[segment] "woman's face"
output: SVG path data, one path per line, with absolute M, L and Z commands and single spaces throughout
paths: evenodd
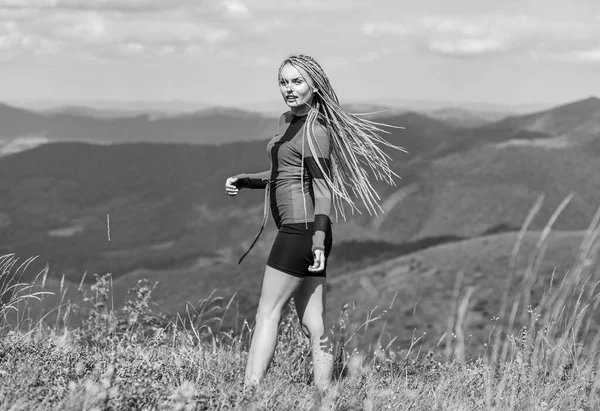
M 297 110 L 312 105 L 312 101 L 314 93 L 314 86 L 308 81 L 311 81 L 306 72 L 300 68 L 298 69 L 290 64 L 285 64 L 281 70 L 279 78 L 280 90 L 286 104 L 291 108 Z

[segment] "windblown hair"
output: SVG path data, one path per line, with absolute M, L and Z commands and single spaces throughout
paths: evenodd
M 339 104 L 338 98 L 323 68 L 310 56 L 299 54 L 288 57 L 283 61 L 279 69 L 279 77 L 284 66 L 288 64 L 306 71 L 313 85 L 318 90 L 314 95 L 306 121 L 305 133 L 312 155 L 317 158 L 318 145 L 314 136 L 314 127 L 316 122 L 324 124 L 329 131 L 331 140 L 330 145 L 331 174 L 324 171 L 322 162 L 316 161 L 332 192 L 334 207 L 337 216 L 339 212 L 345 220 L 344 202 L 349 204 L 352 212 L 360 212 L 349 193 L 348 189 L 362 201 L 370 215 L 377 214 L 377 210 L 383 211 L 379 203 L 380 198 L 370 182 L 367 169 L 371 170 L 376 179 L 395 186 L 394 177 L 401 178 L 392 171 L 388 163 L 390 157 L 377 145 L 379 144 L 406 152 L 403 148 L 391 145 L 377 133 L 390 133 L 380 127 L 395 127 L 371 121 L 349 112 Z

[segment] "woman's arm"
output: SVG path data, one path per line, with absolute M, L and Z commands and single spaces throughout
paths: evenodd
M 315 159 L 308 143 L 308 137 L 305 138 L 304 147 L 305 164 L 312 179 L 312 184 L 315 204 L 314 209 L 315 214 L 314 221 L 314 232 L 312 240 L 312 250 L 324 250 L 324 245 L 325 235 L 331 222 L 332 200 L 332 196 L 331 191 L 325 178 L 325 173 L 330 180 L 331 178 L 330 143 L 330 137 L 328 132 L 321 125 L 315 124 L 314 131 L 314 146 L 317 157 Z
M 233 177 L 237 178 L 237 180 L 234 184 L 238 188 L 261 189 L 265 188 L 269 180 L 271 171 L 268 170 L 263 172 L 250 174 L 239 174 Z
M 238 180 L 234 183 L 237 188 L 264 189 L 269 181 L 271 173 L 271 169 L 263 172 L 250 174 L 245 173 L 232 176 Z M 287 121 L 288 123 L 287 117 L 291 114 L 289 110 L 280 116 L 278 124 L 277 135 L 281 130 L 283 126 L 284 128 Z

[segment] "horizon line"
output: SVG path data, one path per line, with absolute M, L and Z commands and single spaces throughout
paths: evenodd
M 125 105 L 144 104 L 167 104 L 179 104 L 195 106 L 195 110 L 203 110 L 216 108 L 227 109 L 233 109 L 251 112 L 262 111 L 267 106 L 279 104 L 285 106 L 278 99 L 247 102 L 239 104 L 211 103 L 201 101 L 178 99 L 131 99 L 127 100 L 119 99 L 72 99 L 50 98 L 46 99 L 24 98 L 5 98 L 0 99 L 0 103 L 28 110 L 35 110 L 31 105 L 38 106 L 39 109 L 64 108 L 70 106 L 75 106 L 92 109 L 97 107 L 86 106 L 89 104 L 121 104 Z M 462 105 L 474 105 L 495 106 L 507 108 L 523 108 L 537 106 L 550 106 L 563 105 L 591 99 L 600 99 L 600 97 L 592 94 L 583 97 L 572 99 L 556 101 L 535 101 L 515 103 L 478 100 L 453 100 L 391 97 L 369 98 L 362 100 L 349 100 L 341 105 L 369 104 L 374 105 L 386 106 L 397 109 L 399 104 L 420 104 L 445 105 L 450 108 Z M 22 104 L 30 106 L 23 108 Z M 49 106 L 44 108 L 41 106 Z

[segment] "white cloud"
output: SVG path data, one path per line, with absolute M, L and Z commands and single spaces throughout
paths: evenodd
M 96 54 L 104 57 L 123 54 L 155 53 L 159 55 L 172 54 L 195 57 L 216 52 L 216 47 L 235 40 L 247 42 L 249 38 L 269 34 L 281 25 L 281 21 L 275 19 L 259 18 L 252 13 L 245 0 L 0 0 L 0 22 L 10 21 L 17 25 L 15 32 L 9 36 L 0 32 L 3 51 L 24 52 L 39 52 L 36 47 L 49 49 L 48 44 L 60 43 L 65 52 Z M 22 38 L 30 39 L 24 46 Z
M 466 15 L 433 15 L 394 23 L 384 22 L 369 22 L 362 25 L 362 32 L 369 37 L 396 37 L 397 33 L 402 35 L 403 43 L 396 42 L 396 48 L 408 44 L 442 55 L 459 56 L 473 56 L 487 54 L 507 54 L 538 59 L 545 55 L 558 54 L 570 55 L 569 60 L 573 58 L 572 49 L 588 49 L 600 42 L 600 26 L 591 18 L 587 20 L 557 20 L 545 19 L 535 16 L 518 14 L 512 15 L 501 13 L 486 13 Z M 580 60 L 594 59 L 595 53 L 581 54 Z
M 371 63 L 381 59 L 382 58 L 387 55 L 393 54 L 391 49 L 382 49 L 384 50 L 376 51 L 372 50 L 363 55 L 358 58 L 359 61 L 366 63 Z
M 5 21 L 0 24 L 0 51 L 4 54 L 2 59 L 8 59 L 9 57 L 29 51 L 36 54 L 51 53 L 59 51 L 63 44 L 58 40 L 29 33 L 21 29 L 19 23 L 14 21 Z
M 222 2 L 222 7 L 224 8 L 225 12 L 228 16 L 235 17 L 246 17 L 250 15 L 250 11 L 245 4 L 238 0 L 226 0 Z
M 125 54 L 136 55 L 142 53 L 146 50 L 146 46 L 142 44 L 135 42 L 128 42 L 130 43 L 120 44 L 119 49 Z
M 110 41 L 111 22 L 99 13 L 93 12 L 87 13 L 79 13 L 76 15 L 60 15 L 56 17 L 54 22 L 48 22 L 53 25 L 50 28 L 51 32 L 60 37 L 69 40 L 73 40 L 84 43 L 96 43 Z
M 61 10 L 52 12 L 38 12 L 27 19 L 15 20 L 0 27 L 0 41 L 4 50 L 11 49 L 17 52 L 46 52 L 60 48 L 77 52 L 86 50 L 90 53 L 99 52 L 103 55 L 109 55 L 111 49 L 117 54 L 138 54 L 147 52 L 164 53 L 164 46 L 171 46 L 176 50 L 188 55 L 199 56 L 196 47 L 213 47 L 229 39 L 231 32 L 223 28 L 206 25 L 199 19 L 177 10 L 161 13 L 139 14 L 77 10 Z
M 320 12 L 339 12 L 369 6 L 356 2 L 345 0 L 259 0 L 249 0 L 247 1 L 253 9 L 270 10 L 278 12 L 283 12 L 288 11 L 313 13 Z
M 499 51 L 504 50 L 508 48 L 508 44 L 501 39 L 487 38 L 462 38 L 452 40 L 448 39 L 434 40 L 428 44 L 430 50 L 444 54 L 451 55 L 473 55 Z
M 509 17 L 501 15 L 486 15 L 477 17 L 437 16 L 427 17 L 420 20 L 420 28 L 429 50 L 446 55 L 474 55 L 497 52 L 509 51 L 516 43 L 517 38 L 526 36 L 540 23 L 537 19 L 526 16 L 515 16 Z
M 215 11 L 219 10 L 228 16 L 233 17 L 246 16 L 251 12 L 242 0 L 0 0 L 0 9 L 9 10 L 53 10 L 57 11 L 62 10 L 114 11 L 127 12 L 149 12 L 168 11 L 180 9 L 195 10 L 202 10 L 206 12 Z
M 0 0 L 0 8 L 11 9 L 24 9 L 79 10 L 88 10 L 99 11 L 103 10 L 126 11 L 146 11 L 170 9 L 193 4 L 192 0 Z
M 362 32 L 368 36 L 377 36 L 385 34 L 405 34 L 408 30 L 402 25 L 397 23 L 381 22 L 379 23 L 364 23 L 362 26 Z
M 600 47 L 597 47 L 599 48 L 588 50 L 575 52 L 574 55 L 574 59 L 579 62 L 599 62 L 600 64 Z

